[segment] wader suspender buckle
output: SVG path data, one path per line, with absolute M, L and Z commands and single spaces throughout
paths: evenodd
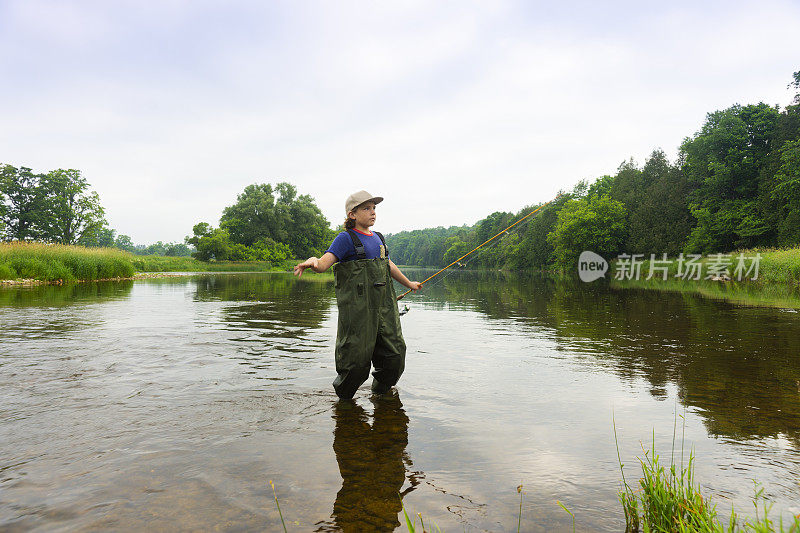
M 357 235 L 353 230 L 348 229 L 348 233 L 350 236 L 356 251 L 356 259 L 361 260 L 366 259 L 366 255 L 364 247 Z
M 354 246 L 356 253 L 356 259 L 361 260 L 366 258 L 366 253 L 363 245 L 356 232 L 351 229 L 346 230 L 350 236 Z M 384 247 L 386 258 L 390 257 L 389 256 L 388 250 L 384 236 L 379 232 L 375 231 L 374 233 L 379 237 Z

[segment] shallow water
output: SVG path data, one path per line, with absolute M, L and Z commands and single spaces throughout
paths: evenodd
M 269 481 L 273 483 L 290 531 L 390 531 L 401 526 L 400 493 L 407 508 L 449 531 L 515 531 L 519 513 L 518 485 L 523 484 L 522 531 L 571 531 L 571 519 L 556 502 L 570 508 L 581 531 L 623 531 L 625 521 L 616 497 L 620 478 L 612 422 L 613 413 L 628 482 L 637 480 L 636 456 L 654 440 L 663 460 L 669 462 L 677 413 L 676 462 L 693 447 L 697 458 L 697 478 L 725 515 L 731 506 L 750 514 L 754 478 L 763 484 L 776 516 L 800 513 L 800 317 L 795 311 L 738 306 L 695 296 L 553 282 L 535 277 L 459 272 L 403 301 L 412 309 L 402 320 L 408 351 L 406 370 L 393 396 L 371 399 L 367 382 L 352 403 L 337 402 L 332 389 L 336 308 L 331 278 L 294 279 L 288 274 L 210 274 L 171 279 L 0 290 L 0 530 L 96 530 L 119 529 L 282 530 Z

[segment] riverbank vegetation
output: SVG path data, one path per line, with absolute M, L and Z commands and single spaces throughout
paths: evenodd
M 784 110 L 765 104 L 737 105 L 708 114 L 700 129 L 681 144 L 678 160 L 670 163 L 663 151 L 655 150 L 641 166 L 631 160 L 622 163 L 615 174 L 580 183 L 561 194 L 517 230 L 513 230 L 497 239 L 498 243 L 476 253 L 470 266 L 524 270 L 556 270 L 575 272 L 579 253 L 589 249 L 610 260 L 623 253 L 675 257 L 681 253 L 708 254 L 769 247 L 771 256 L 763 262 L 762 274 L 765 278 L 797 283 L 800 275 L 800 92 Z M 472 226 L 458 226 L 401 232 L 386 236 L 395 263 L 423 266 L 444 266 L 541 205 L 532 205 L 516 213 L 495 212 Z M 800 91 L 800 70 L 789 85 Z
M 287 259 L 321 254 L 335 234 L 310 195 L 298 195 L 296 187 L 286 181 L 273 186 L 267 183 L 248 185 L 233 204 L 225 208 L 217 228 L 203 221 L 193 226 L 193 235 L 185 237 L 184 243 L 166 243 L 159 241 L 148 246 L 134 245 L 129 235 L 119 234 L 109 227 L 97 193 L 89 190 L 89 185 L 79 170 L 58 170 L 36 174 L 29 168 L 0 164 L 0 241 L 36 242 L 122 250 L 136 255 L 170 257 L 192 257 L 203 262 L 223 261 L 283 264 Z M 215 270 L 214 266 L 200 267 L 194 263 L 175 260 L 166 264 L 184 265 L 191 264 L 194 270 Z M 153 260 L 142 260 L 140 264 L 151 265 Z
M 99 279 L 126 278 L 133 276 L 135 269 L 131 260 L 131 254 L 119 250 L 54 244 L 13 242 L 0 244 L 0 279 L 11 279 L 22 278 L 49 281 L 61 280 L 66 282 L 80 280 L 90 281 Z
M 0 280 L 11 280 L 21 278 L 52 282 L 90 281 L 106 279 L 129 278 L 136 272 L 237 272 L 285 270 L 294 260 L 285 258 L 273 261 L 251 261 L 247 262 L 219 261 L 204 262 L 190 257 L 140 256 L 125 251 L 111 248 L 94 248 L 71 245 L 17 242 L 0 243 Z

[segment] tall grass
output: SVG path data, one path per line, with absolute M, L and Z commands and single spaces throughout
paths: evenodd
M 289 268 L 289 261 L 276 265 L 266 262 L 203 262 L 190 257 L 138 256 L 125 251 L 112 248 L 89 248 L 78 246 L 40 243 L 13 242 L 0 244 L 0 279 L 34 279 L 44 281 L 88 281 L 118 278 L 129 278 L 136 272 L 231 272 L 284 270 Z
M 619 493 L 619 498 L 626 520 L 626 533 L 645 532 L 701 532 L 705 533 L 746 532 L 779 532 L 800 533 L 800 515 L 796 516 L 786 530 L 781 517 L 778 523 L 769 518 L 770 505 L 756 483 L 753 501 L 756 513 L 755 517 L 741 521 L 733 509 L 726 525 L 718 516 L 715 504 L 700 492 L 694 473 L 695 455 L 690 451 L 687 465 L 683 465 L 683 437 L 681 444 L 680 466 L 675 463 L 675 439 L 673 433 L 673 448 L 669 468 L 662 464 L 655 447 L 655 433 L 653 433 L 653 443 L 650 449 L 643 449 L 643 458 L 639 457 L 642 475 L 639 481 L 639 488 L 636 492 L 626 481 L 617 443 L 619 465 L 622 472 L 623 486 Z M 614 434 L 616 443 L 617 437 L 615 426 Z M 762 510 L 759 514 L 759 504 Z
M 54 244 L 13 242 L 0 244 L 0 279 L 14 279 L 21 278 L 54 281 L 94 280 L 127 277 L 131 277 L 135 270 L 130 260 L 131 254 L 120 250 L 104 248 L 88 248 Z

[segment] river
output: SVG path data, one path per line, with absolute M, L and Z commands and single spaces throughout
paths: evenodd
M 637 459 L 654 441 L 663 463 L 696 455 L 696 478 L 725 516 L 733 505 L 741 514 L 752 514 L 753 478 L 762 484 L 776 518 L 800 512 L 800 315 L 793 309 L 747 307 L 691 295 L 563 282 L 523 275 L 458 272 L 402 301 L 411 309 L 401 320 L 408 350 L 405 372 L 394 394 L 373 399 L 366 383 L 353 402 L 338 402 L 331 386 L 337 313 L 331 278 L 311 275 L 298 280 L 286 273 L 206 274 L 177 278 L 2 289 L 0 297 L 0 530 L 283 530 L 270 482 L 289 531 L 404 531 L 400 494 L 411 517 L 418 513 L 446 531 L 516 531 L 522 497 L 521 531 L 572 531 L 572 520 L 557 502 L 570 509 L 579 531 L 622 531 L 626 522 L 617 498 L 621 478 L 615 443 L 613 416 L 628 483 L 638 480 Z

